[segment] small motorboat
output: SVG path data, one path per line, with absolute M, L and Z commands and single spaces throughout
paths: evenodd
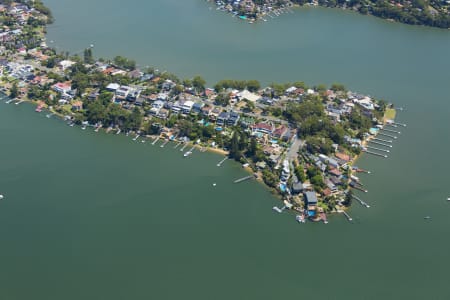
M 4 196 L 0 194 L 0 199 L 1 201 L 4 197 Z
M 450 201 L 450 197 L 449 198 L 448 196 L 447 201 Z
M 184 153 L 184 157 L 187 157 L 191 154 L 193 153 L 190 151 L 186 151 L 188 152 Z
M 297 222 L 301 223 L 305 223 L 305 217 L 302 215 L 296 215 L 295 219 L 296 219 Z
M 424 219 L 428 219 L 427 220 L 432 218 L 429 216 L 425 216 Z

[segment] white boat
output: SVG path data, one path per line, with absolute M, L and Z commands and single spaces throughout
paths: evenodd
M 302 215 L 296 215 L 296 217 L 295 217 L 297 222 L 301 223 L 305 223 L 306 222 L 304 216 Z
M 3 195 L 0 195 L 0 200 L 1 200 L 5 197 Z
M 449 198 L 448 196 L 447 201 L 450 201 L 450 197 Z
M 83 125 L 81 129 L 84 130 L 86 129 L 86 125 Z
M 184 157 L 187 157 L 191 154 L 193 153 L 190 151 L 188 151 L 184 153 Z
M 429 216 L 425 216 L 424 219 L 431 219 L 431 217 Z

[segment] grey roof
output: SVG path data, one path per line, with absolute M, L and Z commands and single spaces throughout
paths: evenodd
M 305 195 L 306 195 L 306 199 L 308 204 L 317 204 L 317 198 L 315 192 L 306 192 Z

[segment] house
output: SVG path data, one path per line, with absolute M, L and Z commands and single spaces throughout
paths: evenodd
M 287 133 L 288 129 L 286 126 L 282 125 L 280 126 L 274 130 L 272 135 L 277 138 L 281 138 Z
M 115 94 L 118 98 L 123 99 L 125 99 L 128 95 L 131 89 L 130 87 L 126 86 L 121 86 L 116 90 Z
M 69 68 L 75 64 L 76 64 L 76 62 L 68 60 L 63 60 L 58 63 L 58 67 L 63 71 L 64 71 L 68 68 Z
M 83 102 L 78 100 L 79 101 L 74 101 L 72 104 L 72 110 L 77 111 L 79 111 L 83 109 Z
M 182 105 L 182 113 L 185 114 L 189 114 L 194 104 L 194 102 L 189 100 L 190 101 L 185 101 Z
M 241 101 L 245 99 L 252 102 L 255 102 L 261 98 L 259 95 L 252 93 L 247 90 L 243 90 L 242 92 L 238 92 L 236 95 L 236 96 L 239 101 Z
M 182 103 L 179 101 L 175 101 L 171 107 L 172 113 L 178 114 L 178 113 L 182 112 L 183 108 L 183 103 Z
M 194 103 L 192 107 L 192 111 L 196 113 L 202 113 L 202 108 L 203 108 L 205 104 L 202 102 L 198 102 Z
M 238 122 L 240 117 L 238 113 L 231 111 L 233 112 L 230 112 L 229 116 L 226 122 L 228 126 L 236 126 Z
M 293 183 L 291 188 L 291 192 L 294 194 L 300 194 L 303 190 L 303 184 L 294 174 L 293 179 Z
M 59 82 L 54 85 L 53 86 L 53 90 L 59 93 L 64 94 L 68 94 L 71 90 L 71 86 L 70 82 L 64 82 L 66 83 Z
M 259 132 L 265 134 L 272 134 L 273 130 L 273 126 L 271 124 L 265 123 L 257 123 L 251 127 L 254 132 Z
M 315 192 L 313 192 L 307 191 L 309 192 L 305 192 L 304 196 L 305 196 L 306 203 L 308 207 L 308 209 L 312 208 L 316 206 L 318 202 L 317 197 Z
M 203 106 L 201 109 L 202 116 L 203 115 L 207 117 L 209 116 L 212 110 L 212 107 L 208 106 Z
M 120 87 L 120 85 L 116 83 L 111 83 L 106 86 L 106 90 L 111 91 L 109 92 L 114 92 L 115 94 L 116 90 L 118 90 Z
M 226 124 L 229 117 L 229 113 L 227 112 L 221 112 L 217 118 L 216 124 L 220 126 L 224 126 Z

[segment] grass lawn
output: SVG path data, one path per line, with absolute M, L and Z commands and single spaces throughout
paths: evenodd
M 395 119 L 396 114 L 396 110 L 391 108 L 387 108 L 384 117 L 385 121 L 386 119 L 393 120 Z

